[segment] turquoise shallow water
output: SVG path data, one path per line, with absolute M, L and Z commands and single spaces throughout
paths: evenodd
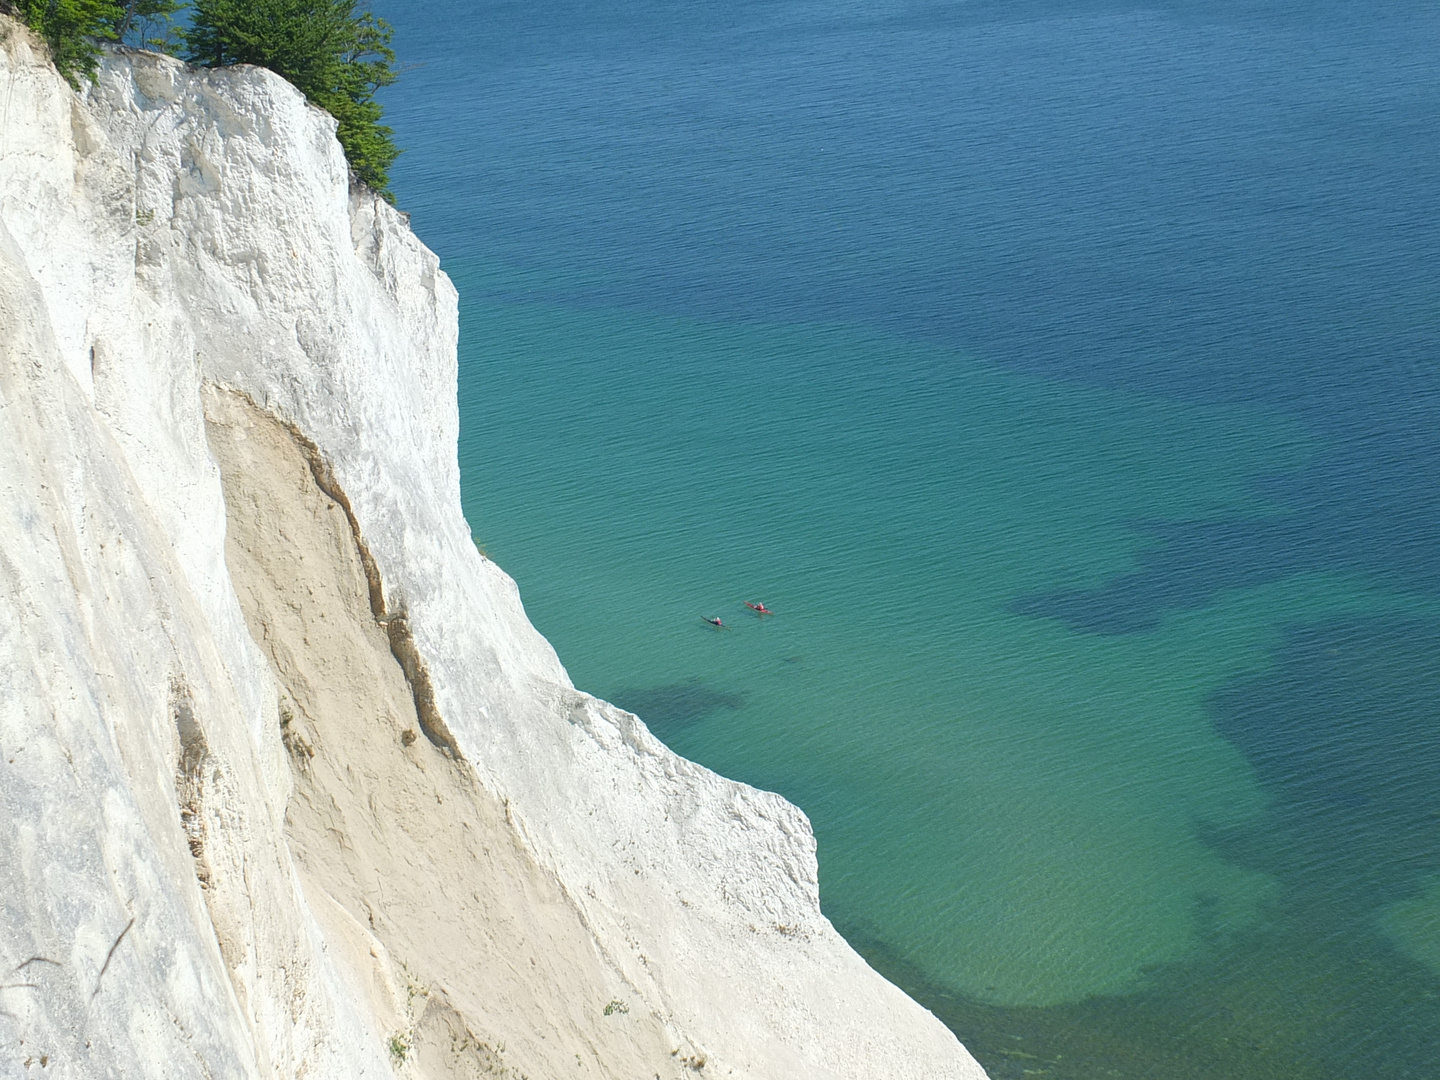
M 1274 827 L 1276 799 L 1253 761 L 1216 724 L 1217 702 L 1273 677 L 1291 626 L 1331 626 L 1342 651 L 1352 620 L 1402 616 L 1429 625 L 1440 605 L 1350 573 L 1312 573 L 1222 593 L 1145 631 L 1103 636 L 1015 609 L 1017 597 L 1096 586 L 1132 569 L 1150 544 L 1134 520 L 1272 517 L 1284 511 L 1254 496 L 1255 478 L 1300 467 L 1316 450 L 1299 426 L 1240 407 L 1194 406 L 1017 375 L 929 348 L 833 328 L 728 327 L 513 303 L 467 305 L 466 417 L 467 510 L 485 549 L 520 578 L 552 583 L 526 592 L 531 617 L 556 642 L 576 683 L 639 712 L 672 747 L 725 773 L 782 792 L 808 810 L 817 827 L 825 911 L 888 972 L 940 1002 L 958 999 L 961 1034 L 1023 1014 L 1022 1038 L 1000 1042 L 1000 1065 L 1066 1053 L 1027 1029 L 1058 1012 L 1068 1027 L 1126 1025 L 1125 1042 L 1163 1036 L 1126 1013 L 1208 966 L 1250 957 L 1257 939 L 1313 932 L 1312 913 L 1290 923 L 1283 859 L 1237 857 L 1230 844 L 1258 844 Z M 1329 971 L 1300 969 L 1282 996 L 1300 1015 L 1267 1016 L 1290 1040 L 1251 1075 L 1308 1075 L 1321 1031 L 1310 1007 L 1334 1024 Z M 1366 933 L 1373 956 L 1426 983 L 1390 946 L 1423 960 L 1434 941 L 1433 893 L 1396 908 L 1353 912 L 1338 934 Z M 1344 892 L 1323 849 L 1307 889 Z M 1240 1002 L 1205 1006 L 1186 1025 L 1256 1005 L 1246 985 Z M 1075 1008 L 1105 1003 L 1108 1024 L 1068 1019 Z M 1096 1075 L 1080 1062 L 1116 1051 L 1071 1047 L 1077 1076 Z M 1364 800 L 1338 780 L 1320 799 Z M 778 614 L 762 620 L 742 606 L 761 599 Z M 1410 1023 L 1429 1025 L 1436 994 Z M 722 615 L 726 631 L 703 624 L 700 614 Z
M 481 546 L 518 579 L 531 619 L 554 643 L 577 685 L 631 708 L 680 753 L 797 801 L 816 825 L 825 912 L 876 966 L 934 1009 L 998 1077 L 1339 1078 L 1440 1076 L 1440 424 L 1440 168 L 1435 14 L 1419 6 L 1378 14 L 1352 7 L 746 4 L 482 5 L 451 0 L 433 22 L 383 3 L 411 72 L 389 103 L 404 145 L 396 188 L 461 291 L 461 458 L 466 511 Z M 777 613 L 761 621 L 742 601 L 762 600 Z

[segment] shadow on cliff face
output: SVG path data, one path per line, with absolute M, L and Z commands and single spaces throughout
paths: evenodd
M 696 724 L 723 710 L 736 710 L 744 707 L 744 696 L 715 689 L 698 679 L 692 678 L 682 682 L 655 687 L 619 690 L 611 698 L 613 703 L 639 716 L 656 736 L 664 742 L 670 734 Z

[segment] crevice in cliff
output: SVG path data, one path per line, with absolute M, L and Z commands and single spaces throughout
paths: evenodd
M 235 819 L 236 796 L 224 767 L 215 757 L 196 711 L 190 687 L 183 674 L 177 672 L 171 675 L 169 690 L 169 710 L 178 738 L 174 783 L 181 824 L 218 947 L 231 978 L 232 987 L 243 1008 L 248 1001 L 247 981 L 238 975 L 245 960 L 243 933 L 237 932 L 233 909 L 224 898 L 226 859 L 222 853 L 219 860 L 221 879 L 217 881 L 217 862 L 212 856 L 212 838 L 224 849 L 224 831 Z M 111 958 L 123 937 L 123 932 L 111 947 Z
M 212 872 L 206 853 L 206 833 L 204 813 L 206 766 L 210 758 L 210 750 L 203 731 L 195 715 L 189 689 L 183 678 L 177 675 L 172 677 L 170 687 L 170 709 L 179 741 L 179 752 L 176 763 L 175 785 L 181 822 L 193 861 L 197 880 L 204 891 L 212 885 Z

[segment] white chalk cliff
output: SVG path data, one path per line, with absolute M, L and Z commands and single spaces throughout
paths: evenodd
M 351 181 L 330 120 L 276 75 L 250 68 L 200 72 L 156 54 L 112 54 L 78 95 L 58 76 L 29 32 L 0 17 L 0 934 L 0 1077 L 482 1077 L 983 1078 L 949 1030 L 865 965 L 819 913 L 814 837 L 804 814 L 777 796 L 729 781 L 670 752 L 633 716 L 574 689 L 552 649 L 527 622 L 514 583 L 474 547 L 459 501 L 455 290 L 402 215 Z

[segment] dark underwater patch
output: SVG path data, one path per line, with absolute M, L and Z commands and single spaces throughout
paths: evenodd
M 664 740 L 667 735 L 699 723 L 721 710 L 737 710 L 745 706 L 744 695 L 721 691 L 695 678 L 656 687 L 619 690 L 611 698 L 613 703 L 639 716 L 656 736 Z
M 1016 614 L 1058 619 L 1077 631 L 1114 635 L 1154 630 L 1169 612 L 1203 607 L 1219 591 L 1262 585 L 1300 571 L 1320 568 L 1322 556 L 1303 534 L 1301 524 L 1287 519 L 1275 522 L 1235 521 L 1135 525 L 1135 531 L 1156 544 L 1139 555 L 1137 568 L 1092 590 L 1062 590 L 1019 597 L 1009 607 Z
M 1202 957 L 1155 970 L 1145 988 L 1124 996 L 1103 996 L 1046 1008 L 1003 1008 L 975 1001 L 929 978 L 922 969 L 861 928 L 846 924 L 831 913 L 837 927 L 875 969 L 905 990 L 955 1032 L 995 1080 L 1321 1080 L 1346 1080 L 1361 1076 L 1376 1080 L 1423 1080 L 1440 1074 L 1433 1036 L 1437 1014 L 1435 982 L 1425 971 L 1393 954 L 1376 953 L 1369 941 L 1309 942 L 1293 923 L 1271 928 Z
M 1262 495 L 1287 511 L 1276 517 L 1183 522 L 1135 522 L 1131 528 L 1150 545 L 1138 555 L 1136 568 L 1094 589 L 1043 592 L 1017 598 L 1009 607 L 1016 614 L 1054 618 L 1081 632 L 1120 634 L 1153 630 L 1168 613 L 1202 608 L 1220 592 L 1263 585 L 1295 574 L 1315 571 L 1352 572 L 1371 576 L 1404 590 L 1440 597 L 1440 499 L 1434 495 L 1434 478 L 1440 470 L 1440 450 L 1432 436 L 1440 417 L 1440 394 L 1398 418 L 1394 401 L 1345 418 L 1332 418 L 1325 433 L 1332 439 L 1328 452 L 1296 474 L 1271 478 L 1257 485 Z
M 1419 1080 L 1440 1076 L 1440 979 L 1398 951 L 1376 928 L 1380 908 L 1413 895 L 1429 875 L 1440 873 L 1440 621 L 1375 615 L 1292 628 L 1275 653 L 1270 671 L 1224 686 L 1208 703 L 1215 727 L 1247 756 L 1269 798 L 1269 809 L 1256 823 L 1224 834 L 1202 830 L 1202 836 L 1230 859 L 1277 877 L 1282 891 L 1264 924 L 1240 935 L 1206 931 L 1206 901 L 1199 900 L 1200 950 L 1181 962 L 1156 968 L 1136 992 L 1042 1008 L 1001 1008 L 970 999 L 929 975 L 921 959 L 900 955 L 887 943 L 883 929 L 855 922 L 827 903 L 827 915 L 870 964 L 930 1009 L 964 1041 L 994 1080 L 1102 1080 L 1278 1080 Z
M 1274 666 L 1262 676 L 1233 683 L 1211 697 L 1210 712 L 1217 730 L 1247 756 L 1272 802 L 1262 830 L 1220 841 L 1227 854 L 1279 876 L 1293 894 L 1358 917 L 1406 896 L 1421 877 L 1440 872 L 1440 694 L 1440 622 L 1379 616 L 1331 622 L 1292 629 L 1274 656 Z

